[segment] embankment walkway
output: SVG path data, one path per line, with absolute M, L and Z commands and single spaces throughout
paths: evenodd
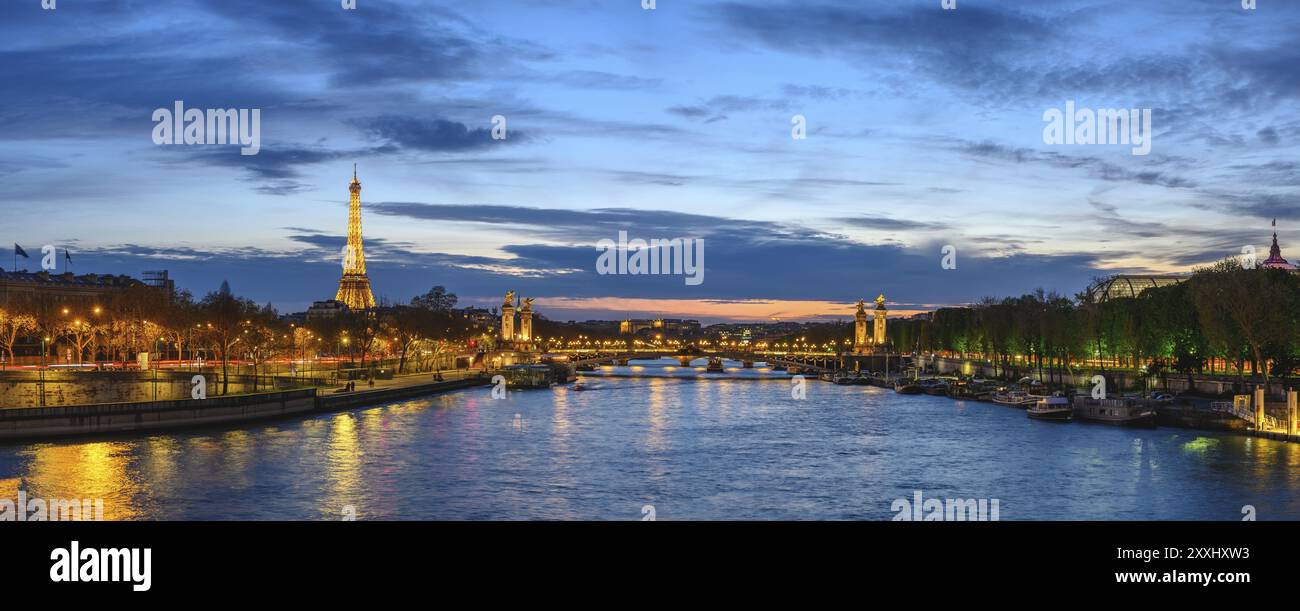
M 201 399 L 44 407 L 0 409 L 0 441 L 117 433 L 139 433 L 180 428 L 248 422 L 342 410 L 487 384 L 490 379 L 476 370 L 443 373 L 440 382 L 433 373 L 399 376 L 391 380 L 376 380 L 373 388 L 363 381 L 356 382 L 357 390 L 340 392 L 324 388 L 312 388 L 274 392 L 224 396 Z

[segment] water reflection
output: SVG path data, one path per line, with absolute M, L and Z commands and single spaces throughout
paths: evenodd
M 1133 430 L 1096 425 L 1044 423 L 1027 420 L 1021 410 L 923 395 L 904 396 L 879 388 L 834 385 L 808 379 L 807 401 L 791 401 L 785 374 L 741 369 L 732 380 L 701 379 L 703 374 L 670 361 L 634 363 L 644 375 L 637 377 L 632 367 L 613 367 L 588 379 L 588 390 L 511 391 L 508 400 L 491 400 L 486 390 L 478 389 L 263 426 L 158 435 L 137 439 L 71 441 L 0 447 L 0 493 L 14 497 L 19 487 L 46 498 L 103 498 L 108 519 L 338 519 L 348 505 L 363 519 L 639 519 L 642 504 L 654 504 L 660 517 L 682 519 L 890 519 L 890 502 L 922 489 L 928 497 L 999 498 L 1002 519 L 1239 519 L 1242 505 L 1256 506 L 1260 519 L 1300 518 L 1300 446 L 1264 439 L 1182 429 Z
M 664 436 L 664 431 L 666 424 L 666 412 L 667 407 L 663 382 L 648 385 L 648 395 L 646 447 L 649 452 L 654 453 L 666 451 L 666 442 Z
M 16 479 L 25 484 L 28 498 L 59 499 L 102 499 L 104 503 L 104 520 L 128 520 L 142 517 L 139 507 L 143 500 L 143 488 L 134 471 L 132 450 L 133 444 L 126 442 L 101 442 L 70 444 L 44 444 L 32 447 L 25 452 L 29 458 L 25 471 L 17 478 L 9 477 L 7 482 Z M 11 490 L 6 485 L 6 494 L 12 499 L 17 497 L 17 485 Z
M 357 416 L 351 413 L 340 413 L 331 419 L 327 442 L 326 465 L 326 494 L 319 508 L 320 515 L 327 518 L 334 516 L 341 515 L 345 507 L 350 506 L 356 510 L 355 518 L 360 519 L 366 517 L 364 509 L 356 507 L 361 504 L 361 494 L 364 484 L 361 465 L 361 450 L 358 443 L 357 424 Z

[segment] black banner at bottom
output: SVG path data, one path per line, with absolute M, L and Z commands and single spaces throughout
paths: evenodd
M 38 595 L 44 600 L 84 596 L 99 600 L 193 600 L 195 591 L 235 596 L 273 590 L 305 590 L 328 596 L 330 586 L 392 595 L 426 593 L 434 584 L 537 585 L 575 582 L 644 587 L 649 575 L 660 595 L 678 587 L 713 584 L 720 572 L 743 575 L 747 583 L 780 589 L 802 584 L 868 580 L 880 591 L 961 587 L 970 593 L 994 593 L 1023 582 L 1068 584 L 1072 591 L 1182 596 L 1229 595 L 1289 588 L 1294 581 L 1291 559 L 1298 523 L 1095 522 L 1029 522 L 965 523 L 932 522 L 698 523 L 662 522 L 555 523 L 363 522 L 282 522 L 0 523 L 6 561 L 0 579 L 4 592 Z

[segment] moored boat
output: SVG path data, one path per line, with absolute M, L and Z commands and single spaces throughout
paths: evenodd
M 1068 399 L 1057 396 L 1041 397 L 1032 407 L 1027 409 L 1027 417 L 1036 419 L 1052 421 L 1068 421 L 1072 419 L 1073 410 Z
M 925 392 L 924 387 L 915 381 L 903 380 L 899 380 L 894 387 L 895 391 L 900 394 L 921 394 Z
M 941 396 L 946 396 L 948 393 L 948 383 L 941 380 L 929 380 L 924 383 L 925 393 L 930 395 Z
M 1127 398 L 1105 399 L 1093 399 L 1087 396 L 1076 396 L 1074 402 L 1074 416 L 1081 420 L 1121 426 L 1149 428 L 1155 428 L 1157 424 L 1157 411 L 1140 400 Z
M 1034 396 L 1022 391 L 1006 391 L 993 394 L 992 400 L 995 404 L 1026 409 L 1036 404 L 1040 397 Z
M 950 383 L 948 395 L 952 398 L 962 400 L 969 400 L 988 401 L 992 399 L 993 395 L 996 391 L 996 387 L 992 384 L 981 380 L 975 380 L 958 380 Z

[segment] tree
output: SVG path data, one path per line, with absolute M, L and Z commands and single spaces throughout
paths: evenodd
M 228 366 L 231 349 L 242 333 L 246 324 L 260 309 L 250 300 L 238 298 L 231 291 L 228 282 L 224 281 L 219 290 L 208 294 L 198 306 L 205 320 L 201 329 L 204 336 L 221 355 L 222 363 L 222 394 L 228 394 Z
M 47 339 L 44 344 L 42 357 L 47 356 L 55 338 L 59 336 L 64 327 L 64 323 L 67 309 L 62 306 L 56 297 L 47 293 L 35 293 L 24 303 L 25 309 L 35 322 L 35 332 L 43 339 Z
M 382 331 L 386 337 L 391 337 L 395 346 L 399 351 L 399 364 L 398 373 L 404 372 L 409 352 L 420 340 L 431 338 L 439 329 L 437 322 L 438 313 L 431 309 L 411 306 L 397 306 L 386 310 L 381 321 Z
M 178 361 L 183 359 L 186 347 L 191 347 L 192 342 L 201 318 L 198 307 L 189 291 L 179 291 L 171 296 L 166 305 L 156 316 L 160 329 L 160 336 L 176 348 Z
M 106 333 L 107 325 L 79 316 L 71 320 L 67 320 L 62 330 L 62 334 L 71 341 L 76 351 L 76 363 L 81 364 L 87 351 L 93 348 L 95 340 L 100 336 Z
M 1272 338 L 1295 336 L 1295 324 L 1289 313 L 1296 291 L 1296 279 L 1284 270 L 1260 269 L 1244 269 L 1235 261 L 1228 259 L 1209 267 L 1197 270 L 1191 281 L 1200 321 L 1208 337 L 1212 337 L 1231 351 L 1234 346 L 1243 346 L 1248 350 L 1254 371 L 1262 373 L 1264 382 L 1268 384 L 1269 376 L 1263 355 L 1264 348 Z
M 7 356 L 6 363 L 14 363 L 14 347 L 18 340 L 26 334 L 37 331 L 37 324 L 34 317 L 15 308 L 16 303 L 5 307 L 0 307 L 0 348 L 3 348 Z
M 260 363 L 272 354 L 280 336 L 279 331 L 279 317 L 269 302 L 265 307 L 250 315 L 244 322 L 240 337 L 236 339 L 237 347 L 246 351 L 252 361 L 253 371 L 253 392 L 258 390 L 258 376 Z
M 412 307 L 422 308 L 435 311 L 448 311 L 455 307 L 458 300 L 457 296 L 453 293 L 448 293 L 443 286 L 439 285 L 431 288 L 426 294 L 415 297 L 411 301 Z
M 373 310 L 356 311 L 346 310 L 337 314 L 337 318 L 345 338 L 345 342 L 350 348 L 360 351 L 361 363 L 362 368 L 366 363 L 366 358 L 379 334 L 380 326 Z

